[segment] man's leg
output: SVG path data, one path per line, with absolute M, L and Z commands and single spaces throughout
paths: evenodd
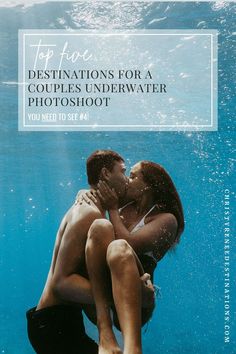
M 124 337 L 124 354 L 139 354 L 142 352 L 141 347 L 141 292 L 140 269 L 137 262 L 137 258 L 133 250 L 125 240 L 119 239 L 121 240 L 116 240 L 109 244 L 107 252 L 107 262 L 110 269 L 112 281 L 112 291 L 117 314 L 121 330 Z
M 86 263 L 89 276 L 96 305 L 97 319 L 97 324 L 99 332 L 99 354 L 110 354 L 121 353 L 121 352 L 112 329 L 112 323 L 110 313 L 110 307 L 112 302 L 111 279 L 109 269 L 106 262 L 107 247 L 114 239 L 114 232 L 112 224 L 107 219 L 98 219 L 93 222 L 88 233 L 88 237 L 86 245 Z

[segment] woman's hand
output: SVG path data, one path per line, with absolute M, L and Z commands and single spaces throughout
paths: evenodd
M 103 204 L 107 210 L 116 209 L 118 209 L 118 197 L 114 189 L 111 189 L 106 182 L 102 181 L 99 181 L 98 186 L 97 194 L 101 200 Z
M 150 274 L 146 273 L 140 277 L 142 286 L 142 307 L 146 308 L 150 308 L 154 307 L 155 303 L 155 290 L 152 283 L 150 277 L 151 279 Z
M 92 189 L 90 190 L 80 190 L 77 195 L 76 197 L 75 204 L 79 204 L 82 205 L 83 203 L 84 202 L 90 205 L 92 201 L 95 204 L 97 204 L 97 200 L 96 191 Z

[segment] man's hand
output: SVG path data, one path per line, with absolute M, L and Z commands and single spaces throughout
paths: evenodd
M 79 191 L 76 197 L 76 199 L 75 204 L 79 204 L 82 205 L 83 203 L 84 202 L 88 204 L 91 204 L 92 201 L 96 206 L 97 202 L 97 198 L 96 191 L 92 189 L 90 190 L 83 190 Z
M 146 308 L 150 308 L 154 307 L 155 303 L 155 291 L 152 283 L 150 279 L 150 274 L 146 273 L 140 277 L 141 281 L 142 291 L 142 307 Z

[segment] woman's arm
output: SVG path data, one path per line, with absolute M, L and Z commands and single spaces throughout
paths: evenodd
M 99 186 L 98 195 L 106 206 L 109 212 L 109 216 L 114 228 L 115 236 L 116 239 L 124 239 L 127 241 L 137 254 L 153 251 L 159 256 L 157 257 L 161 259 L 175 241 L 178 226 L 176 218 L 172 213 L 160 213 L 150 222 L 145 225 L 138 231 L 131 233 L 124 225 L 119 213 L 118 206 L 118 199 L 115 191 L 110 189 L 106 183 L 100 181 Z
M 151 251 L 155 251 L 158 255 L 160 257 L 164 255 L 174 242 L 175 240 L 177 229 L 177 221 L 174 215 L 170 213 L 161 213 L 156 216 L 155 219 L 148 223 L 139 230 L 131 234 L 124 225 L 121 218 L 118 210 L 113 209 L 109 211 L 109 216 L 114 228 L 116 238 L 119 239 L 121 238 L 126 240 L 134 250 L 138 254 L 139 254 Z
M 126 227 L 125 226 L 121 217 L 118 209 L 117 208 L 113 208 L 108 210 L 110 220 L 113 225 L 116 239 L 124 239 L 128 241 L 130 237 L 130 233 Z

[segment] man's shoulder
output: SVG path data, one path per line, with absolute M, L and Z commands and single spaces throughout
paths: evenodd
M 87 216 L 88 215 L 91 217 L 97 218 L 101 218 L 102 216 L 102 214 L 100 210 L 95 206 L 87 206 L 86 209 Z
M 91 206 L 81 206 L 71 209 L 70 214 L 67 218 L 67 224 L 65 237 L 68 241 L 68 239 L 73 240 L 75 235 L 77 240 L 78 235 L 82 235 L 87 234 L 89 228 L 93 222 L 97 219 L 103 218 L 102 217 L 102 215 L 100 211 Z
M 95 206 L 92 206 L 85 203 L 82 204 L 73 208 L 73 210 L 72 214 L 73 214 L 72 218 L 74 222 L 97 219 L 98 218 L 102 218 L 102 214 L 100 210 Z

